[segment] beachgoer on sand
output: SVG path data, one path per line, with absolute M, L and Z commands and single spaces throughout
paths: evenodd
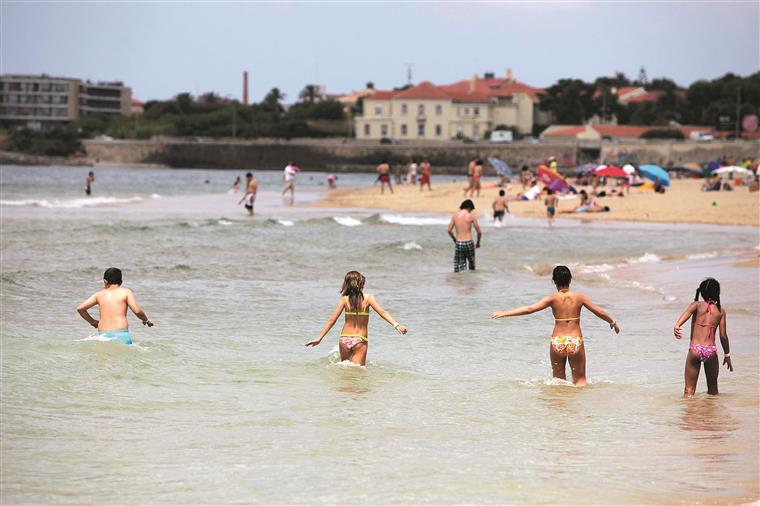
M 319 337 L 306 343 L 305 346 L 310 347 L 317 346 L 329 332 L 335 324 L 342 313 L 346 314 L 345 319 L 339 340 L 339 348 L 341 361 L 348 360 L 355 364 L 365 366 L 368 347 L 368 334 L 369 308 L 373 309 L 377 314 L 391 325 L 398 333 L 403 335 L 407 333 L 407 328 L 395 321 L 389 312 L 382 308 L 373 295 L 362 293 L 366 279 L 362 274 L 356 271 L 350 271 L 345 276 L 341 290 L 341 297 L 335 310 L 328 320 Z
M 561 265 L 554 268 L 552 278 L 556 288 L 557 292 L 547 296 L 534 304 L 507 311 L 498 311 L 491 314 L 492 319 L 525 315 L 534 313 L 550 307 L 555 319 L 555 323 L 550 342 L 549 354 L 553 373 L 553 377 L 566 380 L 566 361 L 570 364 L 574 385 L 579 386 L 586 386 L 586 360 L 584 339 L 580 325 L 581 309 L 585 307 L 599 318 L 609 323 L 611 329 L 618 334 L 620 330 L 617 324 L 604 310 L 597 306 L 585 295 L 579 292 L 570 291 L 570 285 L 572 277 L 570 269 Z
M 691 318 L 691 330 L 689 350 L 687 354 L 684 376 L 685 378 L 684 397 L 692 397 L 695 393 L 700 372 L 700 366 L 704 367 L 708 390 L 708 394 L 718 395 L 718 376 L 720 367 L 715 339 L 718 331 L 724 355 L 723 363 L 729 371 L 733 371 L 730 354 L 729 341 L 726 326 L 726 311 L 721 307 L 720 298 L 720 285 L 718 281 L 712 278 L 707 278 L 697 288 L 694 300 L 681 315 L 676 322 L 673 330 L 675 337 L 680 340 L 683 336 L 680 327 L 685 323 L 687 319 Z M 700 295 L 704 301 L 699 301 Z
M 106 270 L 103 276 L 104 289 L 95 293 L 77 307 L 77 311 L 84 320 L 97 329 L 100 337 L 110 340 L 116 340 L 128 345 L 132 343 L 127 320 L 127 307 L 142 321 L 143 325 L 150 327 L 154 325 L 148 318 L 137 302 L 132 290 L 122 287 L 122 272 L 117 268 L 111 267 Z M 99 320 L 95 320 L 87 310 L 96 305 L 99 305 Z

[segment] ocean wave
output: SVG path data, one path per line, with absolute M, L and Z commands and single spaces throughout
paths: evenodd
M 349 216 L 334 216 L 332 219 L 337 223 L 343 226 L 348 226 L 350 227 L 362 225 L 361 221 L 356 219 Z
M 289 227 L 294 226 L 294 222 L 290 220 L 285 220 L 279 219 L 278 218 L 277 223 L 283 226 Z
M 692 254 L 686 255 L 686 259 L 693 260 L 697 259 L 701 259 L 714 258 L 718 256 L 718 252 L 708 252 L 706 253 L 702 253 Z
M 435 225 L 446 225 L 450 222 L 448 218 L 438 217 L 424 217 L 395 214 L 381 214 L 378 219 L 384 223 L 400 225 L 424 226 Z
M 643 255 L 639 257 L 630 259 L 627 260 L 627 263 L 656 263 L 661 261 L 660 257 L 654 254 L 648 252 Z
M 423 249 L 421 245 L 420 245 L 415 242 L 412 241 L 404 243 L 401 247 L 401 249 L 408 251 L 413 250 L 421 250 Z
M 13 200 L 0 200 L 0 205 L 9 206 L 30 206 L 48 208 L 54 208 L 71 209 L 113 204 L 120 204 L 140 202 L 144 200 L 143 197 L 135 196 L 126 198 L 108 197 L 103 197 L 81 198 L 65 200 L 29 199 Z M 151 198 L 161 198 L 159 196 Z
M 233 222 L 225 219 L 220 219 L 216 222 L 220 225 L 225 226 L 229 226 L 233 225 Z

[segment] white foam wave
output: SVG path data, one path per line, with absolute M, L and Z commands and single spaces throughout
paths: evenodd
M 646 253 L 640 257 L 634 259 L 630 259 L 626 262 L 631 263 L 656 263 L 661 261 L 660 257 L 654 254 L 650 253 Z
M 707 253 L 700 253 L 687 255 L 686 258 L 691 260 L 698 259 L 714 258 L 718 256 L 718 252 L 709 252 Z
M 386 223 L 401 225 L 425 226 L 434 225 L 446 225 L 450 222 L 448 218 L 432 217 L 423 217 L 392 214 L 380 214 L 380 220 Z
M 221 225 L 225 226 L 229 226 L 233 224 L 232 222 L 224 219 L 220 219 L 219 221 L 218 219 L 218 224 Z
M 288 227 L 294 226 L 294 222 L 289 220 L 279 220 L 278 218 L 277 222 L 281 225 Z
M 112 197 L 98 197 L 63 200 L 30 199 L 14 200 L 0 200 L 0 205 L 11 206 L 33 206 L 47 208 L 58 208 L 69 209 L 89 207 L 112 204 L 119 204 L 139 202 L 143 201 L 142 197 L 135 196 L 135 197 L 120 198 Z
M 158 199 L 163 197 L 160 194 L 154 193 L 149 197 L 152 199 Z
M 79 342 L 84 341 L 100 341 L 102 342 L 111 341 L 113 340 L 97 334 L 93 334 L 83 338 L 75 340 L 75 341 Z
M 356 219 L 349 216 L 333 216 L 334 221 L 341 225 L 346 226 L 357 226 L 362 224 L 362 222 Z
M 406 242 L 401 248 L 408 251 L 411 250 L 423 250 L 422 246 L 414 242 Z
M 612 265 L 606 264 L 598 264 L 596 265 L 587 265 L 581 267 L 581 272 L 585 274 L 596 273 L 600 273 L 607 272 L 616 268 Z

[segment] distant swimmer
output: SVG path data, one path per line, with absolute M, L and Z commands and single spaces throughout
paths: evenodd
M 674 334 L 677 339 L 682 339 L 681 326 L 691 317 L 691 331 L 689 351 L 687 353 L 684 375 L 685 379 L 684 398 L 692 397 L 695 393 L 700 372 L 700 366 L 703 365 L 708 388 L 708 395 L 718 395 L 718 376 L 720 367 L 715 339 L 718 330 L 724 355 L 723 364 L 733 373 L 733 368 L 730 356 L 729 341 L 726 325 L 726 311 L 721 307 L 720 298 L 720 285 L 718 281 L 712 278 L 706 278 L 697 289 L 694 301 L 687 308 L 678 319 L 674 327 Z M 700 294 L 704 301 L 699 301 Z
M 283 170 L 283 174 L 284 186 L 281 195 L 284 196 L 289 190 L 291 194 L 290 199 L 291 205 L 294 201 L 294 192 L 296 175 L 301 169 L 293 162 L 289 162 Z
M 558 198 L 551 189 L 547 188 L 546 190 L 547 194 L 545 201 L 547 216 L 548 226 L 552 226 L 558 205 Z
M 474 211 L 474 204 L 469 198 L 460 204 L 460 210 L 452 215 L 448 228 L 448 233 L 455 243 L 454 266 L 454 272 L 462 272 L 469 266 L 469 270 L 475 270 L 475 249 L 480 247 L 482 233 L 478 222 L 477 215 Z M 473 226 L 477 234 L 477 243 L 473 244 L 472 233 Z M 456 234 L 452 233 L 455 229 Z
M 327 178 L 328 188 L 333 189 L 337 188 L 337 183 L 338 177 L 333 174 L 329 174 Z
M 554 268 L 552 278 L 558 291 L 531 305 L 507 311 L 498 311 L 491 314 L 491 319 L 525 315 L 534 313 L 550 307 L 555 319 L 555 323 L 550 343 L 550 359 L 554 377 L 566 380 L 566 362 L 569 361 L 573 378 L 573 383 L 577 386 L 586 386 L 586 361 L 584 340 L 580 325 L 581 308 L 585 307 L 599 318 L 605 320 L 617 334 L 620 330 L 618 325 L 604 310 L 592 303 L 587 296 L 579 292 L 570 291 L 571 276 L 570 269 L 561 265 Z
M 384 191 L 386 184 L 392 195 L 394 193 L 391 181 L 391 177 L 390 173 L 391 169 L 389 163 L 384 159 L 377 167 L 376 169 L 381 186 L 381 194 L 384 194 Z
M 403 335 L 407 333 L 407 328 L 395 321 L 389 312 L 383 309 L 373 295 L 364 294 L 365 277 L 357 271 L 350 271 L 345 276 L 341 291 L 341 297 L 335 310 L 328 320 L 321 333 L 319 338 L 307 342 L 304 346 L 311 347 L 318 345 L 334 326 L 341 314 L 345 313 L 345 320 L 339 340 L 339 346 L 341 361 L 348 360 L 355 364 L 365 366 L 368 347 L 368 333 L 369 309 L 371 308 L 382 318 L 391 325 L 398 333 Z
M 238 203 L 239 206 L 243 201 L 249 216 L 253 216 L 254 212 L 254 205 L 256 197 L 257 191 L 257 182 L 252 173 L 248 172 L 246 175 L 247 186 L 246 187 L 245 193 Z
M 492 204 L 494 223 L 502 223 L 505 213 L 510 213 L 508 205 L 508 199 L 506 196 L 505 190 L 501 189 L 499 192 L 499 196 L 496 198 Z
M 93 184 L 95 180 L 95 176 L 93 171 L 90 171 L 86 177 L 85 184 L 85 192 L 87 196 L 91 195 L 92 191 L 92 184 Z
M 132 343 L 127 320 L 127 307 L 142 321 L 143 325 L 150 327 L 154 325 L 148 318 L 137 302 L 132 290 L 122 287 L 122 272 L 117 268 L 111 267 L 106 270 L 103 276 L 104 289 L 95 293 L 77 307 L 79 313 L 89 324 L 98 329 L 99 336 L 111 340 L 117 340 L 127 345 Z M 89 314 L 88 309 L 96 305 L 99 306 L 100 319 L 96 320 Z
M 231 188 L 234 193 L 237 193 L 240 189 L 242 182 L 240 176 L 237 176 Z

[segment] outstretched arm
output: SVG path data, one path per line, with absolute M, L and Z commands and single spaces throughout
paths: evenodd
M 677 339 L 681 339 L 683 337 L 680 328 L 686 320 L 690 318 L 696 312 L 697 306 L 697 301 L 691 303 L 678 319 L 673 329 L 674 335 Z
M 94 294 L 77 306 L 77 310 L 81 317 L 85 320 L 92 326 L 96 328 L 98 327 L 99 321 L 94 319 L 89 313 L 88 309 L 96 305 L 97 305 L 97 301 L 96 294 Z
M 152 327 L 154 323 L 150 321 L 142 309 L 137 302 L 136 298 L 131 290 L 128 290 L 127 299 L 127 304 L 131 311 L 141 320 L 144 326 L 145 325 Z
M 724 357 L 723 364 L 726 365 L 729 371 L 733 372 L 733 368 L 730 355 L 729 343 L 729 339 L 727 334 L 726 321 L 726 313 L 724 309 L 722 312 L 722 317 L 719 324 L 720 338 L 721 343 L 724 353 Z
M 547 296 L 534 304 L 507 311 L 498 311 L 491 314 L 491 319 L 497 319 L 506 317 L 519 316 L 530 314 L 540 311 L 550 306 L 551 300 L 551 296 Z
M 368 299 L 369 304 L 372 309 L 387 322 L 393 326 L 400 334 L 407 334 L 407 329 L 403 326 L 396 322 L 388 311 L 384 310 L 374 297 L 375 296 L 370 295 Z
M 615 331 L 615 333 L 619 333 L 620 331 L 619 327 L 612 317 L 608 314 L 601 308 L 593 303 L 589 298 L 584 295 L 583 298 L 583 306 L 585 307 L 599 318 L 605 321 L 609 324 L 611 329 Z
M 319 337 L 306 343 L 305 346 L 315 346 L 321 343 L 322 339 L 326 336 L 335 324 L 337 320 L 342 312 L 344 308 L 345 302 L 342 297 L 335 310 L 326 323 Z

